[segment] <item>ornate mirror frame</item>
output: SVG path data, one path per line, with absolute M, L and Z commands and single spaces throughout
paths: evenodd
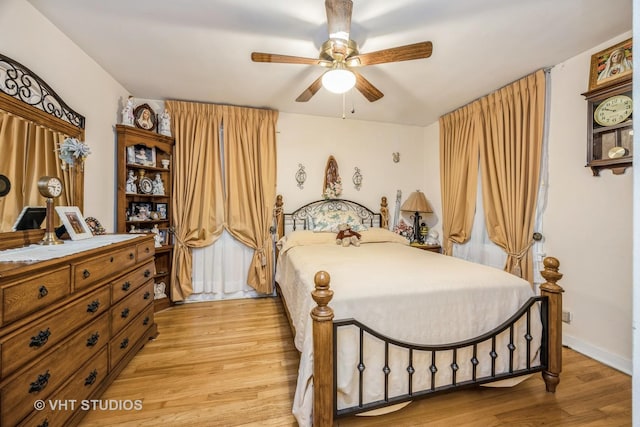
M 10 58 L 0 54 L 0 109 L 13 115 L 18 116 L 41 126 L 80 140 L 84 140 L 85 118 L 67 106 L 60 96 L 43 80 L 25 66 Z M 44 230 L 31 230 L 27 231 L 7 232 L 0 233 L 0 249 L 26 245 L 37 242 L 42 238 Z M 84 167 L 77 167 L 70 171 L 72 190 L 72 204 L 83 209 L 84 180 Z M 18 187 L 18 183 L 13 183 L 14 188 Z

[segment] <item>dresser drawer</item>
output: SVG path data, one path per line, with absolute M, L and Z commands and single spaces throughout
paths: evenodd
M 136 248 L 137 254 L 137 261 L 140 262 L 148 258 L 152 258 L 155 253 L 155 240 L 151 240 L 153 241 L 149 241 L 142 243 L 138 244 Z
M 150 304 L 153 303 L 154 297 L 153 284 L 154 286 L 153 280 L 148 280 L 143 286 L 138 289 L 132 294 L 111 308 L 111 333 L 113 337 L 118 333 L 133 319 Z
M 56 313 L 38 320 L 23 328 L 18 332 L 6 338 L 0 343 L 2 375 L 4 377 L 29 361 L 41 355 L 62 341 L 79 326 L 98 318 L 100 314 L 107 311 L 109 307 L 110 289 L 105 286 L 71 304 L 65 311 Z
M 6 324 L 19 319 L 69 295 L 70 291 L 70 267 L 66 266 L 56 270 L 30 277 L 27 279 L 8 284 L 2 288 L 2 303 L 1 307 L 2 317 L 2 325 Z
M 153 261 L 149 261 L 149 262 L 128 274 L 116 280 L 111 283 L 112 297 L 112 303 L 117 302 L 125 296 L 130 294 L 146 281 L 154 275 L 155 266 Z
M 0 398 L 2 405 L 1 425 L 14 425 L 31 411 L 35 400 L 45 400 L 72 375 L 77 372 L 79 366 L 85 361 L 98 354 L 101 349 L 105 349 L 108 342 L 108 321 L 105 314 L 74 335 L 70 339 L 43 358 L 35 364 L 24 369 L 13 377 L 1 391 Z
M 153 304 L 150 304 L 147 308 L 110 342 L 110 369 L 113 369 L 126 355 L 135 344 L 154 323 L 153 310 Z
M 51 427 L 58 426 L 63 426 L 66 421 L 73 415 L 74 411 L 82 407 L 83 403 L 80 401 L 90 398 L 95 390 L 106 377 L 108 372 L 108 358 L 107 347 L 104 347 L 95 357 L 83 365 L 63 388 L 48 399 L 45 409 L 34 412 L 34 414 L 19 426 L 40 427 L 47 425 Z M 52 407 L 49 403 L 49 401 L 59 404 L 59 402 L 66 402 L 66 408 L 62 407 Z
M 92 284 L 96 283 L 100 280 L 117 274 L 136 264 L 136 248 L 128 248 L 119 250 L 84 261 L 77 264 L 73 265 L 73 276 L 76 289 L 84 288 Z

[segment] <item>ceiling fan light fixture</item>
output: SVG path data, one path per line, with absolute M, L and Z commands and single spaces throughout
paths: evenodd
M 355 86 L 356 80 L 354 73 L 346 69 L 343 64 L 337 64 L 337 66 L 323 74 L 322 79 L 322 86 L 332 93 L 341 94 L 347 92 Z

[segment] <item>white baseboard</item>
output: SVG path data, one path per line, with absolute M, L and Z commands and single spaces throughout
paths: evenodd
M 632 363 L 631 359 L 627 359 L 598 347 L 592 345 L 565 333 L 563 336 L 563 345 L 611 367 L 629 375 L 632 375 Z

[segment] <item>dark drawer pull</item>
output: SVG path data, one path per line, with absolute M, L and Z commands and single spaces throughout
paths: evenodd
M 128 291 L 131 285 L 129 281 L 125 281 L 127 282 L 124 282 L 122 286 L 122 290 L 126 292 L 127 291 Z
M 146 271 L 145 269 L 144 276 L 146 278 L 147 278 L 151 276 L 151 271 L 147 269 Z
M 95 383 L 98 374 L 97 370 L 94 369 L 87 377 L 85 380 L 84 384 L 85 386 L 89 386 Z
M 42 424 L 40 424 L 36 427 L 49 427 L 49 422 L 48 418 L 45 418 L 45 419 Z
M 147 290 L 144 294 L 143 298 L 144 300 L 148 300 L 150 297 L 150 292 L 148 291 Z
M 38 298 L 42 298 L 48 295 L 48 290 L 45 285 L 41 285 L 38 290 Z
M 130 339 L 126 338 L 121 342 L 120 347 L 121 349 L 125 349 L 128 346 L 129 340 Z
M 127 318 L 130 312 L 129 308 L 125 308 L 121 313 L 121 318 L 125 319 L 126 318 Z
M 100 336 L 98 332 L 97 332 L 93 334 L 87 339 L 86 346 L 88 347 L 92 347 L 96 345 L 98 341 Z
M 41 391 L 47 386 L 50 375 L 49 370 L 47 370 L 45 374 L 40 374 L 36 380 L 30 384 L 29 392 L 30 394 L 37 393 Z
M 146 317 L 145 317 L 143 321 L 143 325 L 146 325 L 144 326 L 148 325 L 149 321 L 150 321 L 150 317 L 148 316 Z
M 148 247 L 146 247 L 145 250 L 146 253 L 149 253 L 150 252 L 150 248 Z
M 129 259 L 134 259 L 135 257 L 134 253 L 131 252 L 129 255 Z
M 89 270 L 85 269 L 82 274 L 83 278 L 86 279 L 91 275 L 89 274 L 91 274 Z
M 41 347 L 46 344 L 51 334 L 49 330 L 49 328 L 48 327 L 45 331 L 41 331 L 35 336 L 31 337 L 31 341 L 30 342 L 29 347 L 37 347 L 37 348 Z
M 99 300 L 96 300 L 92 302 L 87 306 L 87 312 L 94 313 L 97 311 L 100 305 L 100 304 Z
M 114 258 L 112 255 L 110 258 L 110 262 L 113 263 L 114 262 Z

